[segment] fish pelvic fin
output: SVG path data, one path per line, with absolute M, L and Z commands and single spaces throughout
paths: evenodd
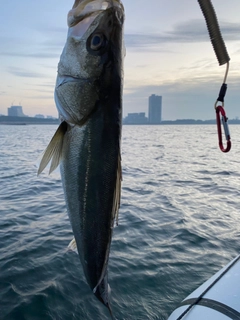
M 42 173 L 42 172 L 46 167 L 51 160 L 51 164 L 50 168 L 49 173 L 50 175 L 58 166 L 61 160 L 62 151 L 63 143 L 64 136 L 67 130 L 67 122 L 63 121 L 59 126 L 49 144 L 44 152 L 42 159 L 40 163 L 38 171 L 38 175 Z
M 76 242 L 75 238 L 73 238 L 69 244 L 68 246 L 68 250 L 76 252 L 78 254 Z

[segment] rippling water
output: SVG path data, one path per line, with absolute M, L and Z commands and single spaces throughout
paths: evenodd
M 233 145 L 232 151 L 228 154 L 221 153 L 217 147 L 216 126 L 194 126 L 124 126 L 122 144 L 123 176 L 122 202 L 119 217 L 119 227 L 115 227 L 109 264 L 109 281 L 112 291 L 112 306 L 114 314 L 118 320 L 149 320 L 166 319 L 182 299 L 239 253 L 240 226 L 239 222 L 240 196 L 240 126 L 231 126 Z M 66 211 L 60 177 L 59 170 L 48 176 L 47 172 L 38 177 L 36 163 L 56 129 L 56 126 L 0 126 L 0 320 L 70 320 L 77 319 L 92 320 L 109 319 L 108 311 L 93 295 L 85 281 L 79 259 L 75 253 L 67 251 L 67 246 L 73 236 Z

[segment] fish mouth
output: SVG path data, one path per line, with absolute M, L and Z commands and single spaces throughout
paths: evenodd
M 75 2 L 72 9 L 69 11 L 68 16 L 68 26 L 71 27 L 75 26 L 77 24 L 81 21 L 88 17 L 92 17 L 91 16 L 95 17 L 100 13 L 110 8 L 115 7 L 120 8 L 124 13 L 124 8 L 121 2 L 121 0 L 97 0 L 99 1 L 93 0 L 75 0 Z
M 116 15 L 120 23 L 123 24 L 123 19 L 118 12 L 122 12 L 123 17 L 124 15 L 124 8 L 120 0 L 76 0 L 73 8 L 69 11 L 67 19 L 69 29 L 68 30 L 68 37 L 75 37 L 80 40 L 84 35 L 88 29 L 94 22 L 94 21 L 99 15 L 111 10 L 116 10 Z

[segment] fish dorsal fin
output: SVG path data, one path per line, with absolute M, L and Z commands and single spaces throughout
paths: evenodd
M 55 170 L 59 164 L 61 159 L 62 149 L 64 136 L 67 130 L 67 124 L 64 120 L 59 126 L 57 130 L 46 149 L 44 152 L 42 159 L 40 163 L 38 171 L 38 175 L 42 173 L 42 172 L 46 167 L 51 160 L 51 165 L 50 167 L 49 174 Z

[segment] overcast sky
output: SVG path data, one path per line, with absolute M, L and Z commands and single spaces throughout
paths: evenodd
M 163 96 L 163 118 L 172 120 L 185 118 L 204 119 L 211 119 L 215 117 L 213 106 L 216 99 L 225 74 L 225 66 L 219 66 L 208 35 L 204 19 L 197 0 L 123 0 L 126 15 L 125 32 L 126 55 L 125 62 L 124 105 L 124 116 L 131 112 L 148 112 L 148 96 L 154 93 Z M 58 61 L 66 39 L 67 29 L 66 16 L 73 4 L 73 0 L 11 0 L 1 2 L 0 21 L 0 114 L 7 114 L 7 108 L 12 105 L 22 105 L 25 114 L 33 116 L 38 113 L 57 116 L 53 95 Z M 225 101 L 226 112 L 230 119 L 240 115 L 240 0 L 212 0 L 231 61 L 228 79 L 228 90 Z

